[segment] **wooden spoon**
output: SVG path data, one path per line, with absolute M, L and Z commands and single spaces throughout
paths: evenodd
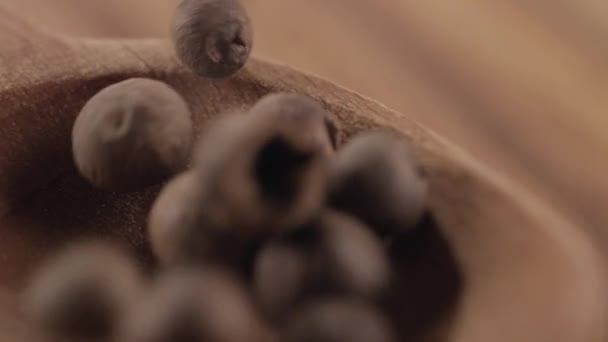
M 147 213 L 159 187 L 132 194 L 112 194 L 99 192 L 87 185 L 76 173 L 71 156 L 70 135 L 74 119 L 85 102 L 102 87 L 132 77 L 148 77 L 162 80 L 176 88 L 188 101 L 194 113 L 197 132 L 211 119 L 224 111 L 249 107 L 265 94 L 280 91 L 290 91 L 308 95 L 318 100 L 342 122 L 341 132 L 347 138 L 363 130 L 381 128 L 397 132 L 415 148 L 415 152 L 428 173 L 431 185 L 431 206 L 441 234 L 449 247 L 449 257 L 457 274 L 448 285 L 443 287 L 441 269 L 433 274 L 432 264 L 425 267 L 426 258 L 419 259 L 420 279 L 427 285 L 419 295 L 430 300 L 443 294 L 432 291 L 450 289 L 454 292 L 444 316 L 415 333 L 420 339 L 448 341 L 510 342 L 601 341 L 604 336 L 606 279 L 600 259 L 582 232 L 524 190 L 473 159 L 459 149 L 413 122 L 373 101 L 320 79 L 291 69 L 254 59 L 240 72 L 227 80 L 208 80 L 197 77 L 178 64 L 168 42 L 152 40 L 122 41 L 75 40 L 46 34 L 0 8 L 0 135 L 4 138 L 0 148 L 0 286 L 0 300 L 13 303 L 0 305 L 0 317 L 14 317 L 12 308 L 31 271 L 46 256 L 74 239 L 99 238 L 113 239 L 134 248 L 143 261 L 149 258 L 144 232 Z M 0 340 L 4 341 L 23 336 L 25 325 L 8 323 L 0 329 Z M 412 305 L 403 310 L 425 310 L 421 306 Z

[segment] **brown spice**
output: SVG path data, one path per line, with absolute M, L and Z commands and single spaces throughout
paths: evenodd
M 72 135 L 74 160 L 82 175 L 95 186 L 103 189 L 123 191 L 136 190 L 159 182 L 171 175 L 185 168 L 190 154 L 193 136 L 191 114 L 186 103 L 177 92 L 163 83 L 148 79 L 135 78 L 115 84 L 104 89 L 87 102 L 74 124 Z
M 35 274 L 31 287 L 25 293 L 25 312 L 34 325 L 50 337 L 60 339 L 107 339 L 114 335 L 117 325 L 128 308 L 140 291 L 140 277 L 130 259 L 116 248 L 100 243 L 88 243 L 68 249 Z
M 276 122 L 282 130 L 284 135 L 291 138 L 292 143 L 303 147 L 310 146 L 312 150 L 321 144 L 326 152 L 331 154 L 341 141 L 337 119 L 323 108 L 318 102 L 309 97 L 303 95 L 292 93 L 275 93 L 266 96 L 259 100 L 251 110 L 247 114 L 259 120 L 264 120 L 270 122 Z
M 182 0 L 177 8 L 173 24 L 172 35 L 177 54 L 181 61 L 194 71 L 197 75 L 214 78 L 221 78 L 229 76 L 244 66 L 251 52 L 253 35 L 249 17 L 238 0 Z
M 264 312 L 274 320 L 281 320 L 293 307 L 312 296 L 331 294 L 341 294 L 352 295 L 373 300 L 378 299 L 389 287 L 392 277 L 388 259 L 382 243 L 374 233 L 355 219 L 335 212 L 325 212 L 317 222 L 269 243 L 262 248 L 256 260 L 254 271 L 254 288 L 257 299 Z
M 190 171 L 178 176 L 165 186 L 152 208 L 149 218 L 148 229 L 148 234 L 152 249 L 163 265 L 183 264 L 218 263 L 239 267 L 246 263 L 248 255 L 247 251 L 255 245 L 256 237 L 245 233 L 248 233 L 235 227 L 225 225 L 219 226 L 213 223 L 210 219 L 213 215 L 210 211 L 213 198 L 200 180 L 197 173 Z
M 356 300 L 340 298 L 330 298 L 328 299 L 320 299 L 307 305 L 291 317 L 282 336 L 282 341 L 289 342 L 380 342 L 393 342 L 397 341 L 389 323 L 382 313 L 372 306 Z
M 393 233 L 403 233 L 411 230 L 420 219 L 425 211 L 427 206 L 428 186 L 425 178 L 410 152 L 401 140 L 387 133 L 372 132 L 362 134 L 356 137 L 342 149 L 338 153 L 332 165 L 329 184 L 329 199 L 330 205 L 357 217 L 382 234 Z
M 274 241 L 263 247 L 257 256 L 254 267 L 254 290 L 257 301 L 265 314 L 275 321 L 284 320 L 284 314 L 292 309 L 297 303 L 309 290 L 310 284 L 314 281 L 308 253 L 297 246 L 281 241 Z
M 221 119 L 203 138 L 196 153 L 196 169 L 212 199 L 206 211 L 215 226 L 229 226 L 244 230 L 249 234 L 266 234 L 296 227 L 309 221 L 320 211 L 324 199 L 329 158 L 326 140 L 320 139 L 312 139 L 294 134 L 298 122 L 287 120 L 278 120 L 273 116 L 266 117 L 255 115 L 255 106 L 250 115 L 235 115 Z
M 208 269 L 201 271 L 175 269 L 161 277 L 137 307 L 131 313 L 122 330 L 120 341 L 129 342 L 181 342 L 204 341 L 241 342 L 267 342 L 270 335 L 269 330 L 257 316 L 254 308 L 242 285 L 234 278 L 224 271 L 217 269 Z

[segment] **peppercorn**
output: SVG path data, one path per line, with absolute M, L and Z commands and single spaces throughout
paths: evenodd
M 140 291 L 140 276 L 129 258 L 118 249 L 102 243 L 88 243 L 70 248 L 58 256 L 36 274 L 30 287 L 25 293 L 25 312 L 34 325 L 49 337 L 59 340 L 70 339 L 101 340 L 110 338 L 115 334 L 117 325 Z
M 330 294 L 345 294 L 373 300 L 379 299 L 390 286 L 392 276 L 387 255 L 379 238 L 369 229 L 355 219 L 339 213 L 328 211 L 315 223 L 280 237 L 266 244 L 258 254 L 254 268 L 254 292 L 262 310 L 273 320 L 281 320 L 293 307 L 311 297 Z
M 122 329 L 119 341 L 130 342 L 182 342 L 205 341 L 240 342 L 264 342 L 269 340 L 270 330 L 256 314 L 254 306 L 242 285 L 232 276 L 223 270 L 208 268 L 204 270 L 175 269 L 161 276 L 142 300 L 129 315 Z
M 256 237 L 234 227 L 223 225 L 217 225 L 209 219 L 213 208 L 212 197 L 200 180 L 197 173 L 189 171 L 178 176 L 165 186 L 154 204 L 150 213 L 148 227 L 149 241 L 155 254 L 163 265 L 219 263 L 236 267 L 244 266 L 248 258 L 247 251 L 255 245 Z
M 257 256 L 254 267 L 254 291 L 258 304 L 264 313 L 274 321 L 283 319 L 285 313 L 289 310 L 310 292 L 311 284 L 316 280 L 312 278 L 313 268 L 310 264 L 309 256 L 306 251 L 283 241 L 273 241 L 263 247 Z
M 328 112 L 316 101 L 309 97 L 293 93 L 275 93 L 263 97 L 247 114 L 255 117 L 259 120 L 265 120 L 269 122 L 276 122 L 283 131 L 285 136 L 292 137 L 294 144 L 299 144 L 303 146 L 309 145 L 313 146 L 322 145 L 326 153 L 332 154 L 334 150 L 340 142 L 340 137 L 337 120 L 333 115 Z
M 374 298 L 382 294 L 388 287 L 391 280 L 391 272 L 387 253 L 381 240 L 364 224 L 353 217 L 335 212 L 328 212 L 322 217 L 320 225 L 323 230 L 323 238 L 318 257 L 323 261 L 323 269 L 326 273 L 323 277 L 337 290 L 357 294 L 370 298 Z
M 361 301 L 345 298 L 325 298 L 316 300 L 302 308 L 291 317 L 282 335 L 282 341 L 289 342 L 392 342 L 397 341 L 391 326 L 386 317 L 373 306 Z
M 250 19 L 245 10 L 238 0 L 182 0 L 178 5 L 173 22 L 172 35 L 177 55 L 185 65 L 201 76 L 213 78 L 221 78 L 229 76 L 243 67 L 251 53 L 253 36 Z
M 265 233 L 281 231 L 304 224 L 310 220 L 320 211 L 324 200 L 329 159 L 329 151 L 326 137 L 311 137 L 307 132 L 297 133 L 298 120 L 277 120 L 275 116 L 255 115 L 255 108 L 247 115 L 236 115 L 226 117 L 210 129 L 200 142 L 195 167 L 213 199 L 209 204 L 213 207 L 206 210 L 216 225 L 236 227 L 245 231 Z
M 191 115 L 187 105 L 180 95 L 162 82 L 146 79 L 134 78 L 115 84 L 104 89 L 88 101 L 77 118 L 72 131 L 74 160 L 81 174 L 95 186 L 103 189 L 121 191 L 137 190 L 156 183 L 185 168 L 190 154 L 193 137 Z
M 405 233 L 412 229 L 425 212 L 427 205 L 428 186 L 420 168 L 416 163 L 413 156 L 404 143 L 390 134 L 375 132 L 361 134 L 356 137 L 339 152 L 332 165 L 330 173 L 328 201 L 332 207 L 355 216 L 382 234 Z

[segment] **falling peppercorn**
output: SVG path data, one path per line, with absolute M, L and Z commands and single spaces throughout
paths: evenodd
M 212 78 L 221 78 L 229 76 L 243 67 L 247 60 L 251 51 L 253 35 L 249 17 L 238 0 L 182 0 L 178 5 L 173 22 L 172 35 L 177 54 L 183 63 L 199 75 Z

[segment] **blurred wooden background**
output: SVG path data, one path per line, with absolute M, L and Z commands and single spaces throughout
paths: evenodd
M 604 0 L 424 0 L 244 0 L 255 23 L 255 54 L 320 75 L 377 100 L 409 116 L 461 146 L 480 159 L 523 183 L 588 229 L 602 246 L 608 242 L 608 170 L 608 1 Z M 166 37 L 175 0 L 1 0 L 0 4 L 19 11 L 26 17 L 57 32 L 86 37 Z

